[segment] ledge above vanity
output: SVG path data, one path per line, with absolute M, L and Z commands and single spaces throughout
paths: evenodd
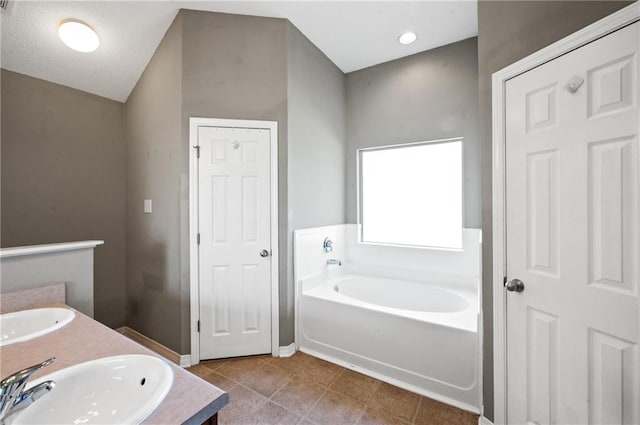
M 94 306 L 94 250 L 105 242 L 101 240 L 86 240 L 38 245 L 0 248 L 0 279 L 2 283 L 1 292 L 6 293 L 33 289 L 60 283 L 64 284 L 66 295 L 66 304 L 80 311 L 88 316 L 93 318 Z
M 21 256 L 33 255 L 57 252 L 61 252 L 84 249 L 91 249 L 104 244 L 104 241 L 100 240 L 89 240 L 85 241 L 58 243 L 13 247 L 5 248 L 0 248 L 0 259 Z

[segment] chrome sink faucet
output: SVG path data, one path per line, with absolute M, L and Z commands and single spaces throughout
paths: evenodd
M 19 412 L 50 391 L 55 387 L 55 382 L 51 381 L 46 381 L 26 390 L 25 389 L 29 380 L 32 375 L 41 369 L 53 363 L 56 359 L 53 357 L 41 363 L 28 367 L 5 378 L 0 381 L 0 424 L 4 425 L 6 418 L 15 413 Z
M 333 259 L 328 259 L 327 261 L 327 265 L 336 265 L 341 266 L 342 264 L 341 260 Z

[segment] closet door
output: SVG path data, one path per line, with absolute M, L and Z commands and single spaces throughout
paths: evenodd
M 638 293 L 639 269 L 639 167 L 638 50 L 640 23 L 635 23 L 508 81 L 506 85 L 506 148 L 507 290 L 507 338 L 508 424 L 640 424 L 639 361 L 640 322 Z

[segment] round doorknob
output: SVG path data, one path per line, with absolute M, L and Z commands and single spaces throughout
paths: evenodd
M 518 279 L 512 279 L 505 285 L 507 290 L 511 292 L 523 292 L 525 287 L 524 282 Z
M 264 257 L 268 257 L 269 255 L 269 251 L 265 249 L 260 252 L 260 256 L 264 258 Z

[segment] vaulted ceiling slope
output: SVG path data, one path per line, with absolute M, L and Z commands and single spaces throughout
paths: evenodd
M 183 0 L 161 1 L 47 1 L 9 0 L 9 10 L 1 13 L 1 64 L 3 68 L 60 84 L 119 101 L 126 101 L 174 17 L 180 8 L 288 19 L 345 73 L 468 38 L 477 35 L 476 1 L 191 1 Z M 78 53 L 64 46 L 57 36 L 57 24 L 67 18 L 79 19 L 89 24 L 98 32 L 101 42 L 100 48 L 92 53 Z M 412 45 L 402 45 L 397 42 L 398 35 L 406 31 L 414 31 L 420 36 Z

